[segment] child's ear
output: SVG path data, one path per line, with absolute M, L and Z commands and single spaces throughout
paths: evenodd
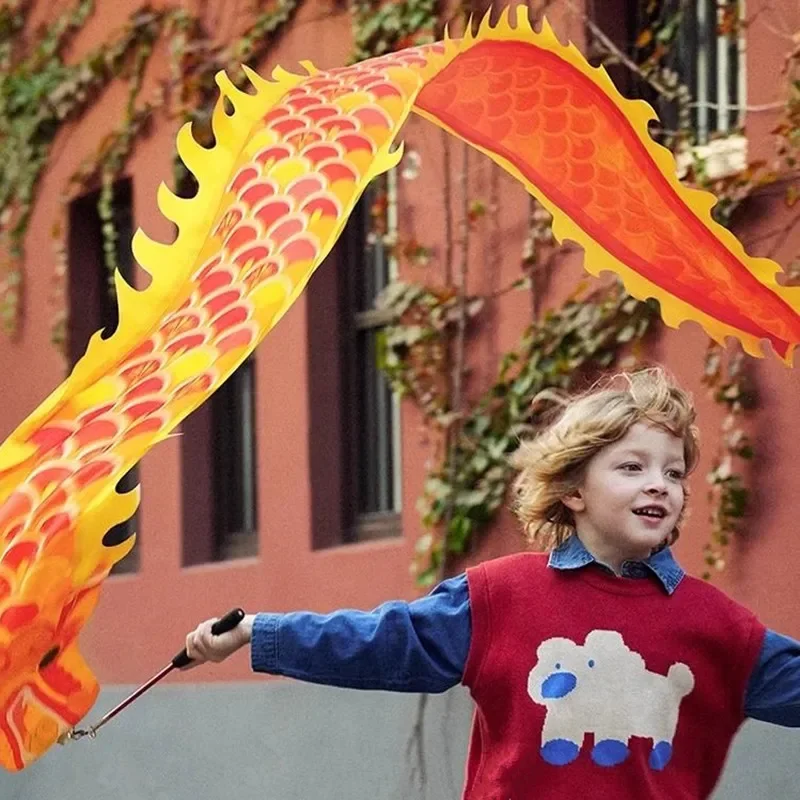
M 585 503 L 582 497 L 580 490 L 576 489 L 572 494 L 563 496 L 561 498 L 561 502 L 569 509 L 574 512 L 578 512 L 579 513 L 585 510 Z

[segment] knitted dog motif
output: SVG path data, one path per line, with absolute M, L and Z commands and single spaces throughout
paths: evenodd
M 565 638 L 552 638 L 542 642 L 537 651 L 537 662 L 529 674 L 528 692 L 533 701 L 547 708 L 542 734 L 541 756 L 550 764 L 563 766 L 577 759 L 586 733 L 594 733 L 593 761 L 600 766 L 612 767 L 624 762 L 629 754 L 628 742 L 632 736 L 652 739 L 649 763 L 652 769 L 661 770 L 670 762 L 681 700 L 694 689 L 694 675 L 684 663 L 673 663 L 666 676 L 648 671 L 641 655 L 627 647 L 619 631 L 596 630 L 589 633 L 583 646 Z

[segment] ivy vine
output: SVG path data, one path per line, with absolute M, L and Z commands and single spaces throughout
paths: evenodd
M 738 464 L 752 461 L 754 454 L 752 443 L 743 426 L 744 416 L 757 406 L 757 392 L 748 359 L 740 349 L 728 355 L 719 345 L 712 343 L 708 349 L 705 360 L 703 381 L 713 394 L 715 401 L 724 406 L 726 411 L 722 424 L 718 449 L 707 477 L 709 485 L 708 497 L 711 511 L 709 540 L 704 546 L 703 551 L 706 568 L 702 577 L 710 579 L 715 571 L 724 570 L 726 563 L 726 551 L 748 511 L 750 490 Z
M 138 13 L 137 23 L 116 40 L 93 51 L 75 65 L 69 65 L 64 61 L 63 52 L 72 35 L 79 30 L 94 9 L 94 0 L 79 0 L 74 7 L 37 33 L 37 42 L 27 53 L 17 53 L 22 47 L 19 34 L 25 24 L 28 2 L 6 6 L 0 22 L 0 173 L 0 245 L 7 260 L 2 269 L 2 304 L 0 308 L 0 321 L 7 333 L 14 334 L 17 329 L 17 316 L 22 284 L 22 264 L 24 241 L 40 178 L 48 162 L 53 142 L 63 123 L 79 116 L 121 69 L 142 34 L 147 38 L 153 16 L 146 11 Z
M 437 6 L 436 0 L 401 0 L 397 2 L 382 0 L 353 0 L 350 4 L 353 22 L 353 48 L 352 61 L 356 62 L 408 47 L 434 42 L 438 23 Z

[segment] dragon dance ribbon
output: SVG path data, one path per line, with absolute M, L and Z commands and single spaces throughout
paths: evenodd
M 538 33 L 531 29 L 524 6 L 492 26 L 486 18 L 477 34 L 401 51 L 351 66 L 320 72 L 304 61 L 302 76 L 277 69 L 268 81 L 247 69 L 255 93 L 240 92 L 223 72 L 216 77 L 221 93 L 213 115 L 214 148 L 202 149 L 185 126 L 178 135 L 177 152 L 200 183 L 196 197 L 181 200 L 162 184 L 157 205 L 180 231 L 174 244 L 159 244 L 138 231 L 133 240 L 134 256 L 151 277 L 149 287 L 137 292 L 116 275 L 119 327 L 107 341 L 96 334 L 70 376 L 0 445 L 0 764 L 19 771 L 47 750 L 88 712 L 99 691 L 97 681 L 77 650 L 77 637 L 93 610 L 109 569 L 133 547 L 133 538 L 110 547 L 102 541 L 109 528 L 133 515 L 139 489 L 120 496 L 115 488 L 119 479 L 231 375 L 289 308 L 332 247 L 369 181 L 399 163 L 402 149 L 392 143 L 411 110 L 481 150 L 512 175 L 552 213 L 554 236 L 582 244 L 589 272 L 614 271 L 636 298 L 656 297 L 667 325 L 696 320 L 717 342 L 735 336 L 749 354 L 760 355 L 765 340 L 788 365 L 800 337 L 800 289 L 777 285 L 778 266 L 772 261 L 747 257 L 737 239 L 709 217 L 715 197 L 680 185 L 672 156 L 650 139 L 646 125 L 655 116 L 647 104 L 622 99 L 604 70 L 590 67 L 575 47 L 562 45 L 545 22 Z

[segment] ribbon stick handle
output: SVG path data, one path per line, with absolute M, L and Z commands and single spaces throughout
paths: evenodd
M 237 627 L 246 614 L 242 608 L 234 608 L 213 624 L 211 629 L 212 635 L 217 636 L 230 631 Z M 173 668 L 180 669 L 189 665 L 192 661 L 185 648 L 173 658 L 171 664 Z
M 95 739 L 97 731 L 144 693 L 170 673 L 173 669 L 185 667 L 192 663 L 193 659 L 189 658 L 185 647 L 169 664 L 110 711 L 95 725 L 85 729 L 79 729 L 75 728 L 67 731 L 59 737 L 59 742 L 63 744 L 66 740 L 76 740 L 88 736 Z M 240 608 L 235 608 L 213 624 L 212 629 L 213 635 L 219 635 L 233 629 L 241 622 L 245 615 L 244 611 Z

